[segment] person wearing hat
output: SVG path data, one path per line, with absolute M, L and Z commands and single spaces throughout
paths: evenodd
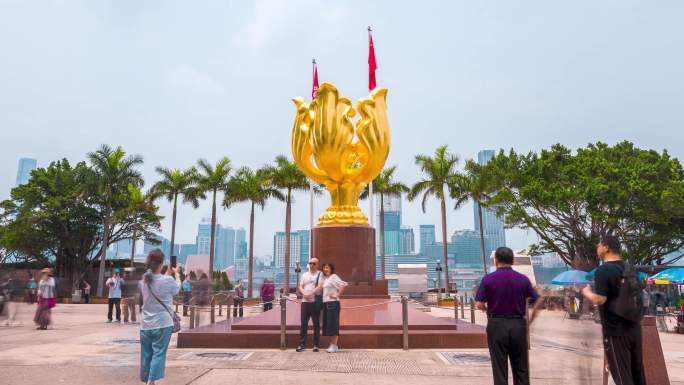
M 34 321 L 38 326 L 37 330 L 46 330 L 51 321 L 51 310 L 56 304 L 56 298 L 55 281 L 52 276 L 52 271 L 50 268 L 41 269 L 41 279 L 38 285 L 38 304 L 35 316 Z
M 123 280 L 120 276 L 120 268 L 114 268 L 112 277 L 111 277 L 105 282 L 108 287 L 108 318 L 107 322 L 110 323 L 113 321 L 113 307 L 116 307 L 116 321 L 120 323 L 121 321 L 121 306 L 120 308 L 121 301 Z

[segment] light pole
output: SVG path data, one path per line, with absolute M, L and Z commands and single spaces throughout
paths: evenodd
M 297 284 L 295 292 L 297 293 L 298 292 L 300 276 L 301 271 L 300 262 L 296 262 L 295 273 L 296 271 L 296 280 Z M 289 293 L 288 294 L 289 296 Z
M 438 293 L 438 298 L 442 298 L 441 293 L 441 273 L 443 270 L 442 266 L 441 268 L 441 264 L 438 260 L 435 270 L 437 272 L 437 276 L 438 286 L 437 285 Z

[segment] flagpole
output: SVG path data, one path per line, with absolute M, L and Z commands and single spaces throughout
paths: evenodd
M 312 252 L 313 254 L 313 240 L 314 218 L 314 192 L 315 194 L 313 181 L 310 178 L 309 183 L 310 196 L 309 209 L 310 235 L 309 238 L 309 259 L 313 258 Z M 317 63 L 315 57 L 312 60 L 312 78 L 313 80 L 316 71 L 316 67 Z
M 372 179 L 369 183 L 369 196 L 370 226 L 374 228 L 375 228 L 375 223 L 374 200 L 373 187 L 373 183 Z M 371 26 L 368 26 L 367 30 L 368 30 L 369 43 L 370 43 L 371 35 L 372 31 Z M 369 89 L 370 92 L 373 89 Z

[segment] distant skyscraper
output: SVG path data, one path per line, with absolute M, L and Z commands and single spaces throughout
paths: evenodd
M 225 228 L 216 223 L 214 238 L 214 258 L 213 269 L 216 271 L 223 270 L 234 264 L 236 246 L 235 243 L 235 230 L 229 227 Z M 210 255 L 211 233 L 211 222 L 207 219 L 198 225 L 198 232 L 196 237 L 197 255 Z
M 482 263 L 481 242 L 479 232 L 468 230 L 462 230 L 458 231 L 455 231 L 451 238 L 451 243 L 454 249 L 455 266 L 451 266 L 449 267 L 470 268 L 482 268 Z M 486 253 L 485 263 L 489 266 L 489 257 L 490 253 Z M 485 236 L 485 244 L 487 244 L 488 240 Z
M 179 251 L 177 257 L 177 262 L 184 265 L 186 264 L 187 258 L 190 255 L 197 255 L 197 245 L 193 243 L 194 244 L 180 244 L 179 247 Z
M 291 232 L 290 237 L 290 267 L 293 269 L 298 261 L 303 268 L 304 263 L 308 261 L 309 237 L 309 230 L 300 230 Z M 273 252 L 274 264 L 275 268 L 283 268 L 285 264 L 285 232 L 276 232 L 274 236 Z
M 414 253 L 415 247 L 415 239 L 413 229 L 409 227 L 402 227 L 400 230 L 400 247 L 399 254 L 410 254 Z
M 482 208 L 482 215 L 483 231 L 485 238 L 485 252 L 487 256 L 494 250 L 499 247 L 506 246 L 504 222 L 496 213 L 496 208 Z M 495 150 L 483 150 L 478 153 L 478 163 L 483 165 L 490 161 L 495 155 Z M 476 202 L 474 205 L 474 225 L 475 231 L 479 237 L 480 229 L 480 225 L 478 207 L 479 206 Z
M 20 158 L 18 163 L 18 167 L 16 179 L 16 186 L 22 185 L 27 183 L 30 179 L 30 174 L 32 170 L 36 169 L 37 165 L 37 160 L 30 158 Z
M 383 200 L 384 218 L 384 233 L 385 255 L 399 254 L 401 249 L 401 236 L 400 232 L 401 226 L 401 196 L 385 196 Z M 379 196 L 376 196 L 377 209 L 376 214 L 377 219 L 376 224 L 376 230 L 380 231 L 380 200 Z M 380 252 L 380 237 L 376 237 L 376 249 L 379 256 Z
M 248 274 L 248 246 L 246 240 L 246 231 L 242 228 L 235 230 L 235 273 L 236 279 L 246 279 Z
M 420 248 L 419 252 L 424 255 L 426 255 L 426 251 L 427 247 L 435 244 L 435 225 L 420 225 L 419 229 L 420 231 Z
M 155 249 L 160 249 L 164 254 L 166 260 L 170 260 L 171 253 L 170 246 L 171 242 L 166 238 L 158 234 L 153 237 L 161 243 L 155 244 L 147 240 L 144 241 L 143 248 L 143 253 L 146 254 Z M 178 252 L 178 244 L 174 245 L 175 252 L 176 256 Z

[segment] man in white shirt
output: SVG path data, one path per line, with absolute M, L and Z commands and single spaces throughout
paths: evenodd
M 318 258 L 311 258 L 308 264 L 309 270 L 302 275 L 298 288 L 299 292 L 302 294 L 301 313 L 300 336 L 299 345 L 295 351 L 302 352 L 305 350 L 309 319 L 311 319 L 313 326 L 313 352 L 319 352 L 318 346 L 320 335 L 320 318 L 322 299 L 322 291 L 323 279 L 322 274 L 318 269 Z
M 116 322 L 121 322 L 121 310 L 120 306 L 122 293 L 121 294 L 121 290 L 124 280 L 120 276 L 120 268 L 114 268 L 112 277 L 111 277 L 105 282 L 109 289 L 108 292 L 108 318 L 107 322 L 111 323 L 113 319 L 113 308 L 116 307 Z

